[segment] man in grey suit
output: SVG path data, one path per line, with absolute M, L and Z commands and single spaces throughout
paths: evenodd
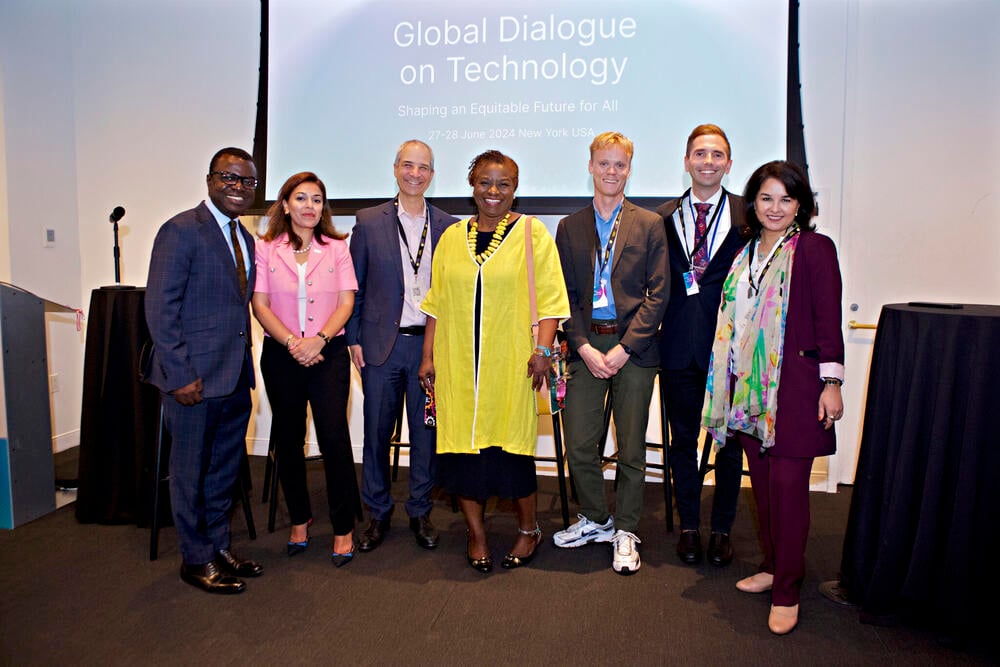
M 581 506 L 578 522 L 554 535 L 555 546 L 570 548 L 593 542 L 613 542 L 613 569 L 620 574 L 634 574 L 640 566 L 636 532 L 642 509 L 646 459 L 645 446 L 649 404 L 659 359 L 657 334 L 665 308 L 669 284 L 665 235 L 662 217 L 629 203 L 624 197 L 633 151 L 633 142 L 616 131 L 598 135 L 591 144 L 589 169 L 594 181 L 594 203 L 560 221 L 556 238 L 571 307 L 571 317 L 563 324 L 571 351 L 564 418 L 567 457 Z M 600 438 L 607 391 L 612 390 L 612 408 L 616 427 L 618 478 L 615 519 L 609 512 L 601 463 Z
M 358 210 L 351 242 L 351 253 L 358 282 L 353 314 L 345 329 L 353 363 L 362 375 L 364 427 L 362 499 L 370 510 L 370 522 L 359 541 L 358 550 L 365 552 L 376 549 L 385 538 L 394 506 L 390 488 L 389 443 L 396 417 L 405 395 L 409 436 L 409 497 L 405 506 L 418 546 L 435 549 L 440 538 L 430 519 L 431 504 L 430 495 L 434 482 L 435 432 L 423 425 L 424 395 L 417 376 L 422 354 L 426 317 L 419 308 L 429 289 L 433 251 L 443 230 L 457 220 L 429 203 L 423 198 L 435 173 L 432 149 L 420 140 L 408 140 L 399 147 L 393 168 L 399 191 L 395 198 L 379 206 Z
M 248 306 L 255 278 L 253 238 L 237 218 L 252 205 L 257 179 L 251 156 L 241 148 L 223 148 L 212 157 L 207 178 L 208 200 L 169 219 L 160 229 L 154 241 L 145 296 L 146 319 L 154 347 L 147 371 L 149 381 L 161 390 L 164 421 L 173 441 L 169 463 L 171 505 L 182 557 L 181 579 L 211 593 L 240 593 L 246 588 L 240 577 L 257 577 L 263 572 L 259 563 L 238 558 L 231 552 L 228 512 L 246 444 L 246 432 L 251 408 L 250 391 L 254 385 Z
M 739 229 L 744 226 L 744 202 L 741 196 L 729 193 L 721 185 L 732 164 L 729 140 L 723 130 L 714 124 L 697 125 L 688 138 L 683 165 L 691 177 L 692 187 L 677 199 L 670 200 L 656 211 L 665 219 L 671 278 L 671 292 L 660 335 L 660 383 L 670 428 L 669 458 L 681 531 L 676 550 L 681 561 L 692 566 L 702 560 L 703 550 L 699 529 L 702 480 L 698 468 L 697 450 L 708 367 L 723 284 L 733 259 L 746 242 Z M 719 567 L 730 564 L 734 554 L 729 534 L 736 515 L 743 459 L 740 448 L 729 443 L 715 454 L 715 485 L 708 550 L 709 562 Z

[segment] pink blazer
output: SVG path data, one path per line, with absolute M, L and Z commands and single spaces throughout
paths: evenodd
M 348 246 L 345 241 L 325 238 L 326 244 L 313 243 L 307 264 L 306 283 L 306 317 L 304 337 L 314 336 L 326 322 L 339 304 L 339 292 L 349 290 L 357 291 L 358 286 Z M 298 306 L 299 279 L 295 256 L 286 233 L 270 242 L 259 241 L 255 244 L 256 280 L 254 291 L 268 294 L 272 311 L 292 332 L 297 332 L 299 327 Z M 345 333 L 342 328 L 336 335 Z

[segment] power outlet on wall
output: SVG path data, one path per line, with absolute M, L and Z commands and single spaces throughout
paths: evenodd
M 43 247 L 50 248 L 55 247 L 56 242 L 56 233 L 54 229 L 48 228 L 43 228 Z
M 57 393 L 60 389 L 60 382 L 58 373 L 53 373 L 49 375 L 50 383 L 50 389 L 51 393 Z

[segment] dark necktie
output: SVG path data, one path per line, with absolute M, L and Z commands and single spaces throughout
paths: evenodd
M 232 219 L 229 223 L 231 240 L 234 250 L 237 275 L 238 280 L 242 297 L 245 299 L 248 285 L 244 257 L 239 241 L 237 230 L 239 223 L 237 219 Z
M 707 216 L 712 204 L 704 203 L 699 203 L 694 205 L 697 212 L 697 217 L 695 223 L 694 245 L 697 249 L 691 257 L 691 262 L 697 274 L 698 279 L 702 276 L 708 265 L 708 243 L 706 238 L 699 248 L 699 244 L 703 239 L 707 230 Z

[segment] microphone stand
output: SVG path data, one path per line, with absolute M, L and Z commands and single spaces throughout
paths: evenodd
M 114 263 L 115 285 L 107 286 L 102 286 L 101 289 L 106 290 L 113 290 L 136 289 L 131 285 L 122 285 L 121 280 L 120 261 L 121 253 L 119 241 L 119 228 L 118 219 L 115 219 L 114 212 L 110 220 L 113 225 L 114 246 L 113 249 Z M 123 209 L 122 214 L 119 219 L 125 214 Z

